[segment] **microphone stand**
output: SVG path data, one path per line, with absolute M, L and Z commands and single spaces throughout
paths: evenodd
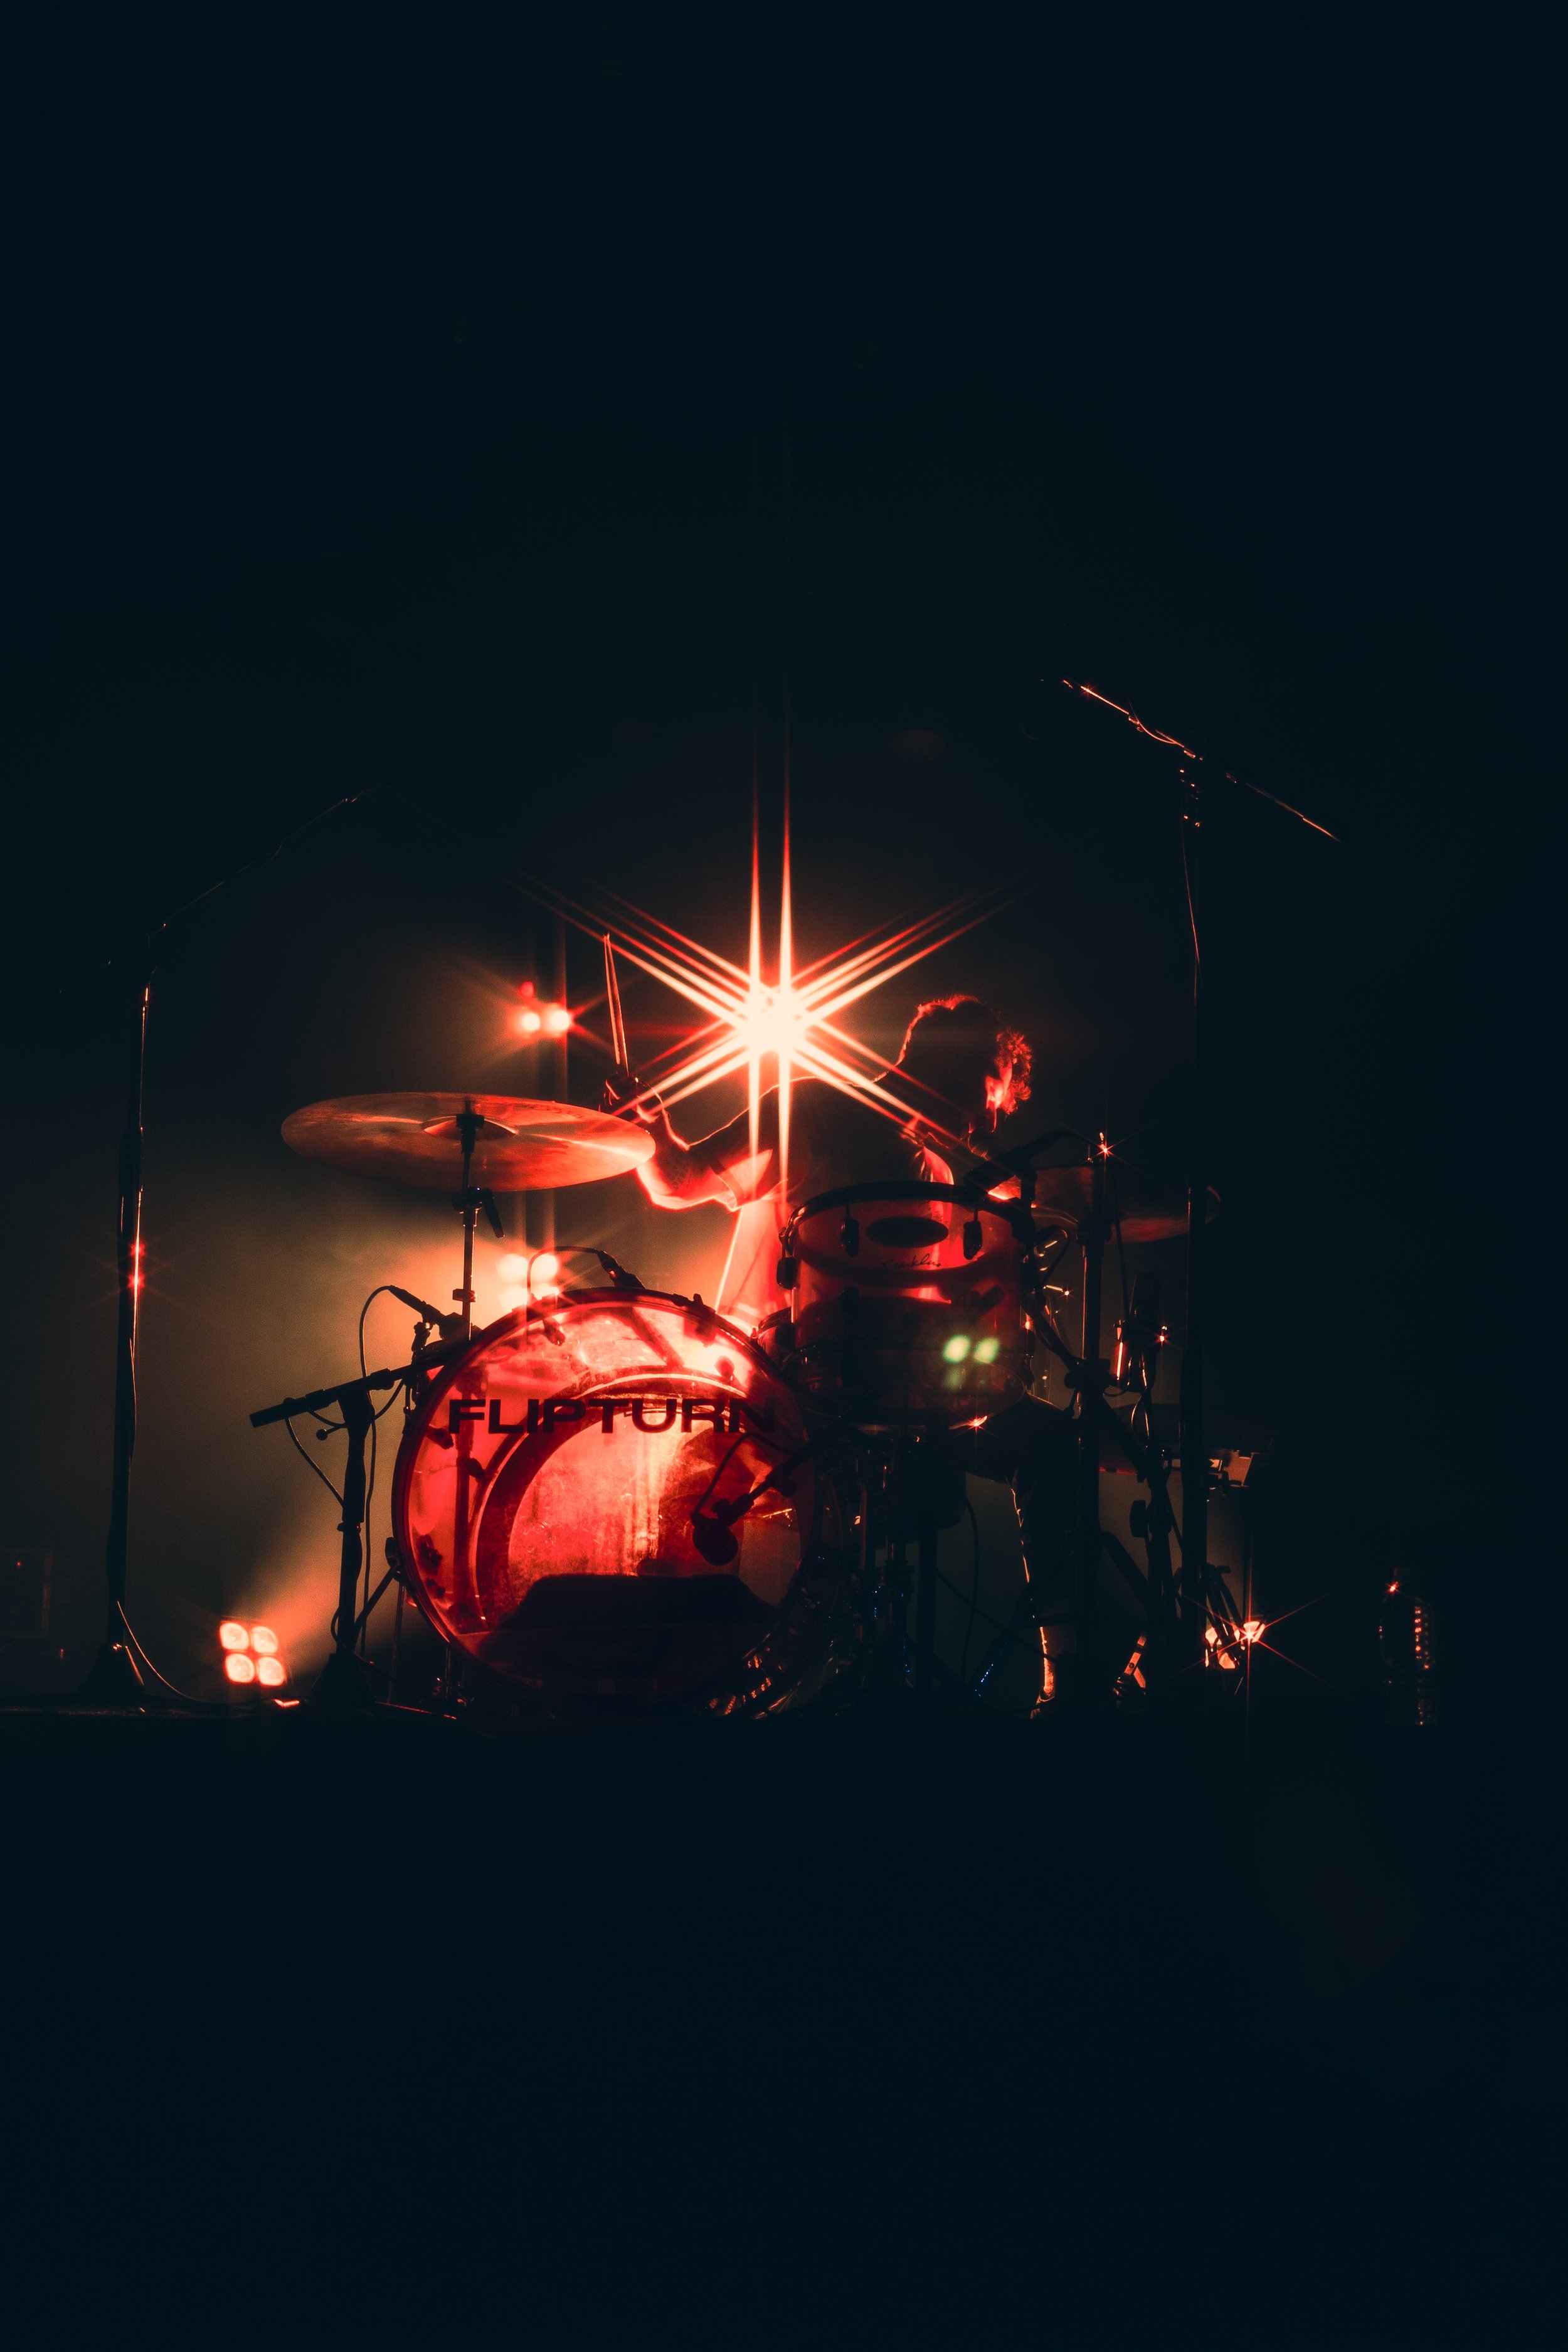
M 1210 1572 L 1208 1559 L 1209 1465 L 1204 1429 L 1207 1274 L 1206 1223 L 1212 1106 L 1211 1032 L 1204 968 L 1205 908 L 1203 887 L 1203 771 L 1258 796 L 1336 845 L 1339 837 L 1306 814 L 1262 787 L 1221 768 L 1179 739 L 1145 724 L 1137 714 L 1085 683 L 1062 678 L 1068 690 L 1114 712 L 1147 740 L 1177 754 L 1181 789 L 1181 837 L 1191 940 L 1192 986 L 1187 1184 L 1185 1319 L 1179 1411 L 1179 1457 L 1182 1477 L 1181 1570 L 1178 1583 L 1175 1666 L 1195 1664 L 1201 1657 Z M 1161 1629 L 1152 1628 L 1151 1651 L 1157 1649 Z
M 259 865 L 268 863 L 301 833 L 364 796 L 357 793 L 344 796 L 290 828 L 266 852 L 247 855 L 156 919 L 131 948 L 116 951 L 92 970 L 100 971 L 131 961 L 136 975 L 127 1031 L 129 1080 L 127 1111 L 120 1146 L 116 1234 L 117 1310 L 115 1391 L 109 1528 L 105 1550 L 107 1612 L 104 1641 L 82 1685 L 59 1703 L 143 1707 L 163 1700 L 142 1674 L 144 1659 L 126 1617 L 131 1473 L 137 1430 L 136 1361 L 144 1271 L 142 1233 L 144 1084 L 147 1036 L 159 942 L 172 922 Z
M 468 1333 L 462 1333 L 422 1350 L 409 1362 L 394 1369 L 385 1369 L 259 1410 L 249 1416 L 253 1427 L 259 1428 L 337 1405 L 348 1437 L 348 1455 L 344 1469 L 338 1607 L 334 1622 L 334 1648 L 310 1693 L 310 1704 L 364 1706 L 374 1704 L 363 1660 L 354 1654 L 359 1624 L 367 1618 L 380 1594 L 368 1596 L 363 1613 L 359 1607 L 359 1584 L 363 1561 L 363 1531 L 366 1505 L 366 1442 L 374 1416 L 372 1394 L 411 1381 L 423 1370 L 458 1357 L 469 1344 Z
M 1179 769 L 1183 790 L 1182 844 L 1192 942 L 1192 1015 L 1187 1184 L 1188 1188 L 1184 1348 L 1179 1395 L 1179 1446 L 1183 1502 L 1181 1572 L 1178 1586 L 1178 1649 L 1185 1664 L 1201 1658 L 1208 1560 L 1209 1466 L 1204 1427 L 1204 1390 L 1206 1331 L 1206 1235 L 1211 1081 L 1211 1037 L 1203 956 L 1203 810 L 1200 781 L 1192 765 Z

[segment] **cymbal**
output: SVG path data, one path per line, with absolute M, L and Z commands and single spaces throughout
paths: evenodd
M 574 1105 L 488 1094 L 402 1093 L 335 1098 L 300 1108 L 283 1121 L 282 1137 L 291 1150 L 342 1170 L 413 1188 L 445 1192 L 460 1184 L 463 1166 L 457 1117 L 469 1108 L 484 1117 L 472 1158 L 470 1181 L 503 1192 L 566 1187 L 619 1174 L 653 1156 L 654 1138 L 644 1127 Z
M 1158 1185 L 1118 1164 L 1114 1175 L 1114 1189 L 1107 1183 L 1107 1214 L 1119 1208 L 1121 1237 L 1129 1244 L 1147 1244 L 1184 1234 L 1187 1225 L 1186 1198 L 1181 1188 Z M 1089 1216 L 1092 1200 L 1093 1170 L 1087 1164 L 1044 1168 L 1035 1171 L 1034 1215 L 1037 1223 L 1078 1225 Z M 1219 1208 L 1218 1194 L 1210 1188 L 1206 1221 L 1212 1222 Z

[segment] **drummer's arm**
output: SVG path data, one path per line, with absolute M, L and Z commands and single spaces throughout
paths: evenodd
M 654 1135 L 653 1157 L 638 1165 L 637 1175 L 651 1202 L 664 1209 L 680 1210 L 714 1202 L 732 1211 L 764 1193 L 770 1182 L 777 1132 L 776 1105 L 771 1094 L 762 1101 L 758 1149 L 753 1154 L 747 1112 L 697 1143 L 688 1143 L 674 1130 L 662 1102 L 652 1093 L 634 1099 L 629 1090 L 637 1083 L 617 1068 L 606 1086 L 603 1107 L 636 1119 Z
M 756 1151 L 752 1151 L 749 1116 L 746 1112 L 700 1142 L 688 1145 L 676 1136 L 660 1107 L 654 1157 L 638 1170 L 650 1198 L 662 1207 L 687 1208 L 715 1201 L 732 1211 L 766 1194 L 774 1180 L 777 1126 L 776 1104 L 771 1093 L 762 1102 Z
M 710 1158 L 707 1144 L 688 1144 L 676 1133 L 662 1106 L 654 1117 L 644 1119 L 656 1139 L 653 1157 L 638 1165 L 637 1175 L 651 1202 L 665 1209 L 682 1210 L 714 1202 L 732 1211 L 740 1205 L 737 1193 L 723 1170 Z

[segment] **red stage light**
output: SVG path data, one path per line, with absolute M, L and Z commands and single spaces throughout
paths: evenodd
M 574 1016 L 568 1006 L 552 1002 L 537 1001 L 534 984 L 530 981 L 520 984 L 521 1006 L 515 1018 L 517 1029 L 527 1039 L 535 1043 L 543 1034 L 556 1039 L 564 1036 L 574 1025 Z
M 271 1688 L 280 1687 L 287 1681 L 287 1672 L 281 1658 L 269 1654 L 261 1656 L 256 1665 L 256 1679 L 263 1685 Z
M 261 1624 L 251 1627 L 249 1645 L 253 1653 L 259 1656 L 276 1654 L 279 1646 L 277 1634 L 269 1626 Z
M 225 1658 L 225 1669 L 227 1678 L 236 1684 L 247 1685 L 257 1678 L 258 1669 L 256 1662 L 247 1654 L 242 1652 L 230 1652 Z
M 246 1651 L 249 1645 L 249 1635 L 245 1626 L 234 1621 L 225 1621 L 218 1629 L 218 1639 L 223 1651 L 230 1653 Z

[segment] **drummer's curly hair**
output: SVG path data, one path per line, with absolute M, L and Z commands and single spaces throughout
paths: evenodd
M 973 1050 L 987 1055 L 997 1076 L 1007 1081 L 998 1110 L 1003 1118 L 1030 1097 L 1033 1051 L 1023 1033 L 1004 1024 L 993 1010 L 973 995 L 954 994 L 920 1003 L 905 1034 L 898 1058 L 899 1066 L 911 1068 L 911 1075 L 920 1076 L 920 1067 L 945 1059 L 953 1051 Z

